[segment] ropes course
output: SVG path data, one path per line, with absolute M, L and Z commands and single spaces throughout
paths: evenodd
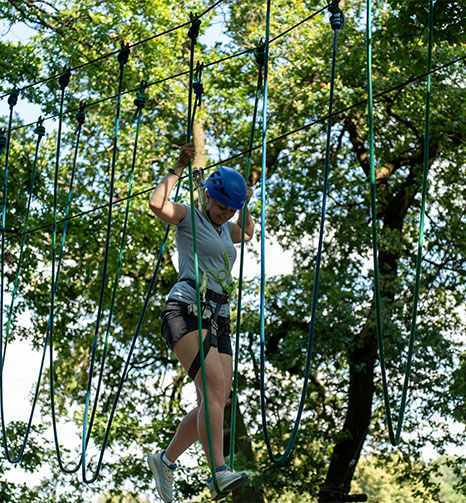
M 186 143 L 192 141 L 195 113 L 201 106 L 203 92 L 202 73 L 206 68 L 214 67 L 230 59 L 250 54 L 255 57 L 258 69 L 248 146 L 245 150 L 206 166 L 205 171 L 246 155 L 245 179 L 249 179 L 253 152 L 262 150 L 261 180 L 260 367 L 260 398 L 262 427 L 268 455 L 273 463 L 283 463 L 289 459 L 296 440 L 305 406 L 310 375 L 318 301 L 319 276 L 323 250 L 332 136 L 332 123 L 336 117 L 355 108 L 368 105 L 371 209 L 374 270 L 374 297 L 378 345 L 383 385 L 383 394 L 390 440 L 393 445 L 399 445 L 405 411 L 412 363 L 420 285 L 429 158 L 429 148 L 424 148 L 421 209 L 412 314 L 405 376 L 396 433 L 393 428 L 385 361 L 378 256 L 373 108 L 376 99 L 423 79 L 427 81 L 425 112 L 424 144 L 429 145 L 431 75 L 464 60 L 464 56 L 433 68 L 432 60 L 433 38 L 433 0 L 429 5 L 427 72 L 374 94 L 372 90 L 371 0 L 367 0 L 366 34 L 368 99 L 359 101 L 337 111 L 333 110 L 336 73 L 338 32 L 343 28 L 345 18 L 337 0 L 331 2 L 274 37 L 270 38 L 271 0 L 267 0 L 264 41 L 254 47 L 205 63 L 195 65 L 195 49 L 202 18 L 223 1 L 219 0 L 198 15 L 191 15 L 190 20 L 152 36 L 72 68 L 64 68 L 63 72 L 3 95 L 10 107 L 7 135 L 0 135 L 0 153 L 5 153 L 3 189 L 1 248 L 0 337 L 0 410 L 3 445 L 9 463 L 21 463 L 30 433 L 44 368 L 46 353 L 49 348 L 50 395 L 53 433 L 56 453 L 60 470 L 65 473 L 74 473 L 81 469 L 83 482 L 92 484 L 99 476 L 118 403 L 130 366 L 132 357 L 162 262 L 170 231 L 168 224 L 119 379 L 108 418 L 97 462 L 91 474 L 87 474 L 89 461 L 86 456 L 95 422 L 102 386 L 117 292 L 126 244 L 131 200 L 153 191 L 154 185 L 133 194 L 134 173 L 146 92 L 149 87 L 188 75 L 188 94 Z M 267 418 L 265 351 L 266 243 L 266 181 L 268 145 L 322 123 L 326 123 L 321 209 L 303 384 L 298 408 L 291 433 L 283 454 L 275 455 L 272 448 Z M 55 398 L 54 326 L 55 306 L 69 221 L 90 214 L 96 214 L 101 210 L 107 211 L 104 251 L 100 275 L 100 288 L 88 375 L 79 460 L 72 468 L 65 466 L 60 449 Z M 25 435 L 17 456 L 12 456 L 9 449 L 5 419 L 3 370 L 27 237 L 32 233 L 51 228 L 51 250 L 50 304 L 39 373 Z M 330 24 L 333 31 L 333 42 L 328 113 L 310 123 L 268 139 L 268 85 L 270 45 L 326 10 L 330 12 Z M 116 99 L 108 203 L 70 215 L 82 129 L 85 119 L 84 110 L 106 101 Z M 187 27 L 190 41 L 189 69 L 153 82 L 144 82 L 137 88 L 123 91 L 124 71 L 132 48 Z M 12 132 L 34 125 L 37 136 L 34 161 L 30 179 L 23 230 L 14 236 L 6 237 L 6 224 L 9 156 Z M 73 73 L 116 54 L 120 66 L 117 94 L 89 103 L 80 103 L 78 108 L 64 109 L 65 90 Z M 44 122 L 58 118 L 58 125 L 53 186 L 52 221 L 30 229 L 29 221 L 41 141 L 45 134 Z M 61 90 L 58 114 L 39 119 L 36 123 L 13 127 L 13 111 L 21 93 L 33 87 L 57 79 Z M 135 122 L 134 143 L 127 193 L 119 199 L 115 194 L 115 179 L 119 148 L 120 119 L 122 110 L 121 98 L 128 93 L 136 94 L 133 122 Z M 99 372 L 94 392 L 93 386 L 99 338 L 103 322 L 105 294 L 107 290 L 113 207 L 125 201 L 126 205 L 115 272 L 112 285 Z M 77 126 L 72 165 L 64 217 L 58 218 L 58 194 L 63 118 L 69 113 L 76 113 Z M 229 463 L 233 471 L 234 465 L 242 300 L 245 246 L 245 212 L 243 212 L 237 309 Z M 6 242 L 21 238 L 7 321 L 4 328 L 4 290 Z M 195 221 L 194 174 L 191 161 L 188 174 L 179 178 L 174 199 L 178 200 L 182 181 L 188 178 L 193 234 L 194 264 L 198 312 L 202 312 Z M 217 493 L 221 494 L 216 479 L 208 406 L 201 316 L 198 320 L 199 344 L 206 421 L 213 483 Z M 256 124 L 262 99 L 262 142 L 255 144 Z M 57 253 L 57 226 L 64 223 L 60 246 Z

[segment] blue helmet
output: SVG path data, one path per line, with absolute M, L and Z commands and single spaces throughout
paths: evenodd
M 221 167 L 210 175 L 205 184 L 205 188 L 206 188 L 210 197 L 231 208 L 238 210 L 242 209 L 247 196 L 247 187 L 246 182 L 242 175 L 234 169 L 226 167 Z

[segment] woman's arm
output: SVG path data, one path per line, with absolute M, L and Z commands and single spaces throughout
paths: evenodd
M 251 240 L 253 236 L 254 232 L 254 223 L 247 207 L 247 206 L 252 195 L 252 188 L 250 182 L 247 182 L 247 197 L 244 209 L 246 213 L 245 226 L 245 234 L 244 238 L 246 242 Z M 233 243 L 237 243 L 241 242 L 243 212 L 244 210 L 240 210 L 238 216 L 237 222 L 232 224 L 231 235 L 230 233 Z
M 177 161 L 172 171 L 167 174 L 161 181 L 155 189 L 150 199 L 149 205 L 151 209 L 159 219 L 168 224 L 178 225 L 186 215 L 186 207 L 176 202 L 169 201 L 169 196 L 175 184 L 176 184 L 184 169 L 194 157 L 194 149 L 193 144 L 189 143 L 182 147 Z

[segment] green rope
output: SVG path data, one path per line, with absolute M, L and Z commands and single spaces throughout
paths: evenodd
M 260 378 L 261 412 L 263 431 L 269 457 L 274 463 L 283 463 L 288 459 L 296 439 L 305 403 L 309 378 L 315 327 L 317 301 L 320 267 L 323 244 L 323 238 L 325 221 L 328 179 L 329 169 L 333 98 L 335 81 L 336 54 L 338 34 L 339 29 L 343 26 L 344 20 L 343 12 L 338 8 L 338 1 L 334 1 L 329 10 L 331 14 L 330 20 L 331 26 L 334 31 L 330 86 L 329 109 L 327 127 L 322 204 L 318 246 L 315 271 L 311 312 L 311 321 L 309 329 L 306 364 L 300 402 L 292 432 L 284 452 L 281 456 L 277 457 L 273 454 L 270 438 L 267 426 L 265 391 L 265 262 L 265 203 L 266 137 L 267 127 L 266 122 L 267 78 L 264 79 L 263 144 L 262 166 L 261 217 L 261 303 L 260 321 L 261 327 L 260 338 L 260 359 L 261 367 Z
M 99 472 L 98 467 L 92 477 L 88 479 L 86 473 L 86 434 L 88 426 L 88 418 L 92 383 L 100 324 L 101 323 L 104 297 L 106 286 L 107 275 L 108 257 L 110 245 L 110 234 L 112 222 L 112 206 L 114 187 L 116 162 L 118 150 L 117 146 L 118 142 L 119 124 L 121 108 L 121 100 L 124 69 L 129 57 L 130 50 L 128 45 L 124 45 L 118 55 L 119 69 L 120 67 L 119 77 L 118 94 L 114 132 L 110 180 L 109 193 L 109 210 L 107 220 L 107 228 L 101 286 L 99 302 L 92 349 L 86 397 L 83 426 L 82 445 L 82 476 L 85 483 L 90 484 L 96 480 Z
M 22 237 L 20 247 L 18 262 L 16 269 L 15 276 L 8 315 L 5 333 L 5 337 L 2 366 L 3 368 L 7 347 L 12 319 L 14 305 L 16 297 L 19 280 L 19 277 L 23 259 L 25 240 L 27 233 L 31 204 L 35 182 L 36 172 L 39 154 L 39 149 L 41 141 L 45 133 L 45 128 L 43 125 L 43 119 L 39 118 L 37 125 L 34 132 L 37 134 L 35 153 L 32 171 L 31 173 L 25 219 L 23 227 Z
M 25 434 L 18 456 L 15 459 L 10 456 L 7 440 L 4 415 L 3 392 L 3 369 L 4 365 L 3 342 L 3 306 L 4 284 L 4 246 L 6 211 L 6 205 L 8 161 L 13 109 L 17 102 L 18 93 L 14 93 L 8 101 L 10 105 L 10 116 L 7 140 L 5 141 L 6 151 L 6 158 L 4 176 L 3 205 L 2 220 L 2 233 L 1 284 L 0 319 L 0 411 L 2 426 L 2 439 L 7 459 L 11 463 L 16 464 L 22 461 L 32 425 L 33 417 L 38 398 L 38 392 L 45 358 L 46 344 L 44 346 L 41 368 L 38 380 Z M 36 143 L 36 152 L 33 171 L 35 178 L 35 169 L 37 165 L 39 143 L 45 132 L 40 118 L 35 131 L 38 135 L 38 139 Z M 26 212 L 26 220 L 28 220 L 32 192 L 34 183 L 31 183 L 29 192 L 28 203 L 28 208 Z M 7 327 L 7 332 L 5 340 L 5 350 L 6 352 L 10 321 L 10 315 L 9 315 Z M 15 279 L 15 284 L 17 287 L 17 279 L 19 272 L 18 267 Z M 15 286 L 13 298 L 15 295 L 16 288 Z M 25 245 L 22 239 L 22 247 Z M 23 261 L 21 256 L 20 261 Z
M 197 318 L 198 323 L 199 345 L 199 349 L 201 365 L 202 385 L 206 431 L 207 432 L 208 448 L 213 485 L 219 495 L 223 495 L 218 486 L 215 469 L 215 465 L 213 453 L 213 445 L 211 431 L 211 426 L 208 402 L 204 356 L 203 338 L 202 329 L 202 318 L 199 314 Z M 190 161 L 188 166 L 189 178 L 190 206 L 192 225 L 193 245 L 197 311 L 198 313 L 202 313 L 201 304 L 199 269 L 199 263 L 197 249 L 197 237 L 195 220 L 196 216 L 194 196 L 194 180 L 193 175 L 192 162 Z M 194 47 L 197 42 L 197 37 L 199 33 L 200 21 L 197 17 L 191 15 L 192 26 L 188 34 L 191 39 L 190 64 L 190 76 L 188 106 L 188 119 L 187 142 L 191 141 L 193 129 L 195 113 L 196 107 L 191 112 L 192 102 L 194 55 Z M 200 85 L 200 74 L 196 83 Z
M 233 387 L 231 411 L 230 439 L 229 458 L 230 467 L 234 472 L 235 462 L 236 419 L 238 404 L 238 381 L 239 361 L 241 322 L 241 312 L 244 266 L 245 244 L 246 213 L 243 209 L 242 218 L 239 277 L 236 326 L 235 347 L 235 355 L 233 375 Z M 255 94 L 255 98 L 253 114 L 251 125 L 245 174 L 245 179 L 249 180 L 252 158 L 252 149 L 254 142 L 255 132 L 258 110 L 258 106 L 262 91 L 263 79 L 263 74 L 265 59 L 264 44 L 261 42 L 255 50 L 254 54 L 258 67 L 258 75 Z
M 376 320 L 377 337 L 382 376 L 383 392 L 390 442 L 395 446 L 399 445 L 406 406 L 408 388 L 413 356 L 414 341 L 416 332 L 417 309 L 419 297 L 424 229 L 425 206 L 426 200 L 429 163 L 429 139 L 430 105 L 433 33 L 433 0 L 430 0 L 428 23 L 429 28 L 428 39 L 427 74 L 424 147 L 421 212 L 420 216 L 418 250 L 417 255 L 412 316 L 404 381 L 397 423 L 396 434 L 393 428 L 385 361 L 383 333 L 381 310 L 381 301 L 378 256 L 376 197 L 376 186 L 374 160 L 373 105 L 372 86 L 372 45 L 371 0 L 367 0 L 367 27 L 366 31 L 367 45 L 367 68 L 368 102 L 369 146 L 370 154 L 370 182 L 373 249 Z

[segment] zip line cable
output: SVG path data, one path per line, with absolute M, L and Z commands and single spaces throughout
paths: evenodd
M 373 99 L 379 98 L 397 90 L 410 84 L 416 82 L 447 68 L 455 64 L 466 60 L 466 55 L 464 55 L 437 67 L 428 72 L 410 78 L 404 82 L 377 93 L 373 94 Z M 268 140 L 267 145 L 271 144 L 310 128 L 326 121 L 330 118 L 327 114 L 311 122 Z M 203 171 L 209 170 L 224 164 L 262 148 L 262 144 L 258 144 L 249 149 L 237 153 L 206 166 Z M 336 118 L 340 115 L 361 106 L 367 106 L 367 98 L 333 112 L 331 118 Z M 109 204 L 103 204 L 87 210 L 70 216 L 69 220 L 81 217 L 106 208 Z M 155 187 L 153 185 L 135 193 L 130 197 L 135 198 L 153 191 Z M 34 228 L 27 231 L 27 233 L 36 232 L 50 227 L 53 223 L 48 223 Z M 21 237 L 22 233 L 17 234 L 6 237 L 6 241 Z M 127 196 L 115 200 L 112 204 L 118 204 L 126 200 Z M 65 219 L 60 219 L 56 223 L 62 223 Z M 181 179 L 189 177 L 184 175 Z M 180 75 L 186 75 L 185 71 Z M 37 123 L 32 123 L 27 126 L 33 125 Z M 252 49 L 247 52 L 254 52 Z M 11 131 L 15 131 L 14 127 Z
M 118 146 L 119 125 L 121 109 L 121 94 L 123 82 L 124 69 L 129 57 L 130 50 L 128 45 L 123 47 L 118 56 L 118 60 L 120 69 L 118 91 L 119 97 L 117 103 L 113 143 L 111 168 L 109 194 L 109 200 L 106 239 L 105 244 L 104 261 L 102 271 L 102 277 L 99 301 L 93 342 L 86 397 L 82 439 L 82 473 L 83 481 L 88 483 L 86 472 L 86 437 L 88 416 L 89 412 L 91 391 L 99 332 L 102 316 L 103 306 L 107 280 L 108 257 L 110 246 L 110 239 L 112 223 L 112 203 L 114 195 L 114 186 Z
M 275 463 L 283 463 L 288 459 L 295 442 L 306 400 L 313 346 L 318 293 L 319 275 L 323 244 L 328 186 L 331 135 L 333 98 L 334 93 L 336 58 L 338 34 L 344 23 L 344 15 L 338 5 L 340 0 L 336 0 L 329 8 L 331 14 L 330 19 L 331 27 L 334 31 L 330 86 L 329 107 L 327 127 L 322 203 L 318 245 L 316 260 L 310 323 L 307 348 L 306 364 L 300 402 L 293 429 L 283 454 L 277 457 L 273 453 L 267 425 L 265 387 L 265 229 L 266 203 L 265 198 L 266 150 L 267 118 L 266 114 L 267 108 L 267 48 L 266 55 L 264 86 L 263 129 L 262 171 L 261 184 L 261 277 L 260 300 L 260 394 L 262 426 L 269 459 Z
M 430 0 L 428 20 L 428 44 L 427 67 L 427 79 L 425 99 L 426 104 L 425 113 L 424 150 L 422 186 L 422 196 L 419 229 L 419 236 L 412 310 L 412 314 L 405 374 L 399 411 L 396 432 L 393 427 L 385 361 L 383 329 L 381 310 L 381 300 L 378 255 L 376 196 L 373 120 L 372 89 L 372 74 L 371 70 L 372 56 L 372 43 L 371 0 L 367 0 L 367 71 L 368 93 L 368 111 L 370 166 L 370 183 L 374 273 L 376 320 L 376 328 L 383 387 L 383 393 L 389 437 L 393 446 L 397 446 L 400 442 L 401 433 L 406 406 L 409 381 L 411 372 L 416 328 L 417 310 L 419 298 L 421 268 L 422 264 L 422 254 L 424 231 L 424 223 L 428 176 L 429 164 L 429 139 L 432 53 L 433 43 L 433 0 Z
M 45 129 L 42 118 L 39 118 L 37 125 L 34 132 L 37 134 L 37 138 L 33 165 L 29 187 L 27 204 L 19 255 L 13 287 L 5 332 L 5 338 L 3 354 L 3 360 L 0 362 L 3 368 L 10 331 L 13 311 L 19 280 L 19 276 L 23 259 L 24 247 L 28 228 L 30 211 L 35 183 L 36 173 L 39 155 L 39 149 L 41 141 L 45 133 Z

